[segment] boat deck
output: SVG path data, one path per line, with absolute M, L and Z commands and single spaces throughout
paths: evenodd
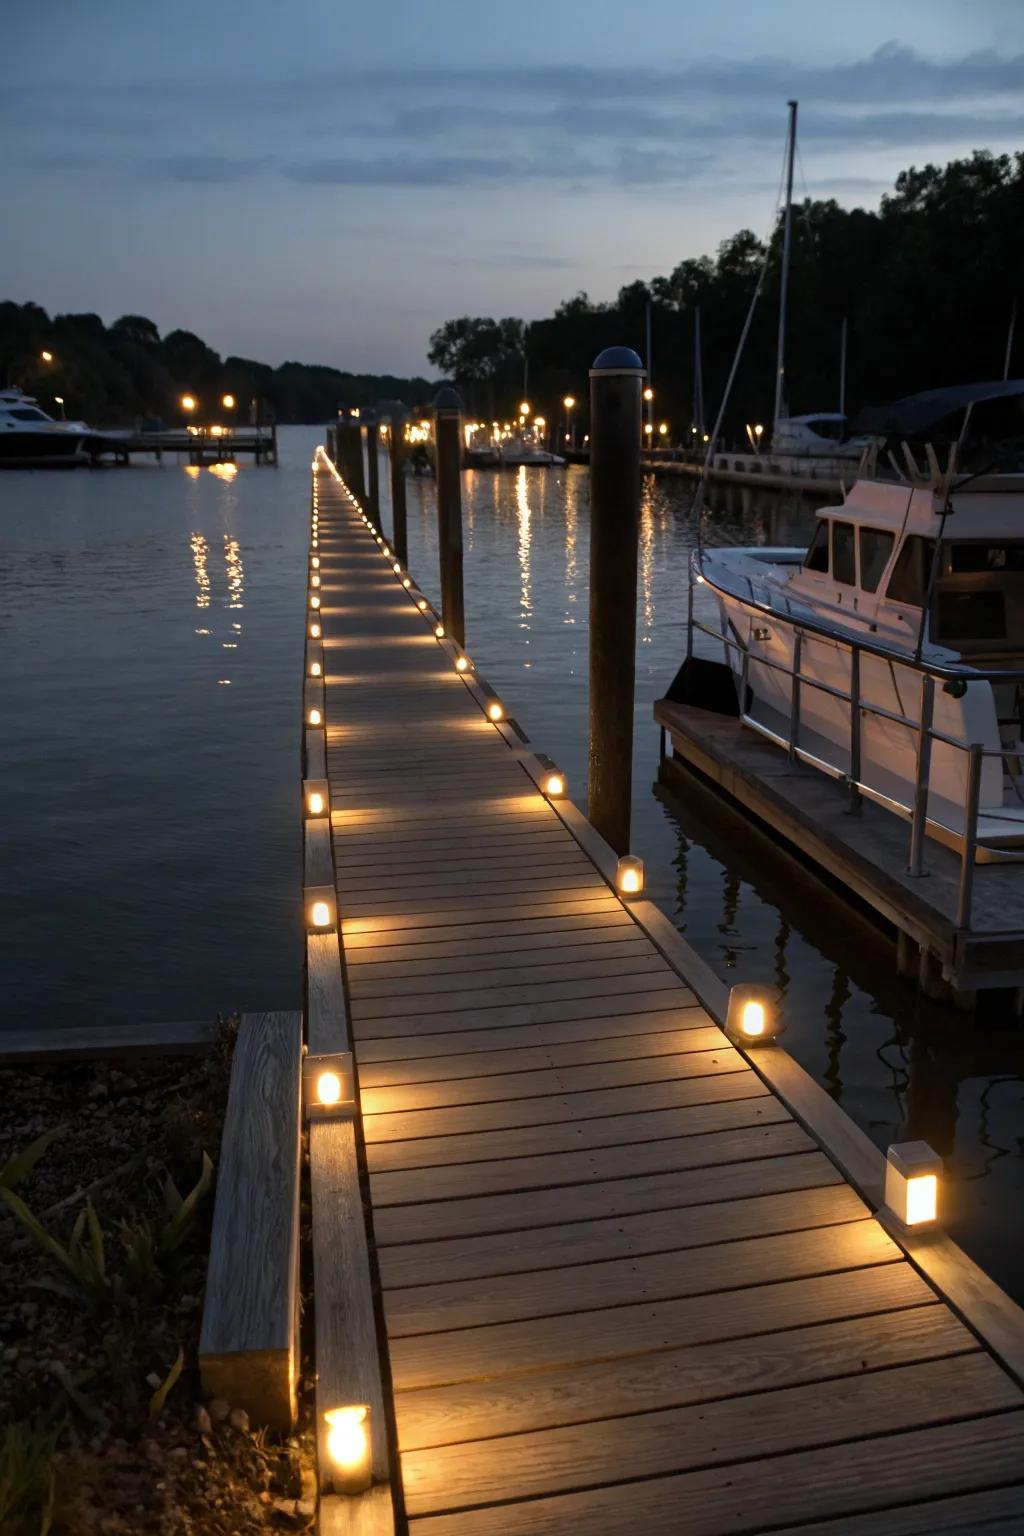
M 1024 1392 L 902 1249 L 756 1065 L 731 1046 L 672 959 L 675 929 L 646 901 L 625 906 L 607 882 L 606 848 L 573 807 L 538 793 L 531 751 L 512 727 L 487 720 L 478 682 L 465 683 L 393 572 L 324 459 L 318 480 L 328 770 L 341 930 L 357 1075 L 368 1219 L 387 1351 L 395 1447 L 396 1525 L 419 1536 L 619 1536 L 626 1530 L 707 1536 L 771 1530 L 825 1536 L 1024 1530 Z

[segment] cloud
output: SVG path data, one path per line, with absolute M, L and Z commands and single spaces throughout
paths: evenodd
M 144 171 L 163 180 L 194 183 L 228 183 L 248 178 L 272 164 L 271 156 L 233 157 L 215 154 L 176 154 L 152 159 L 144 163 Z

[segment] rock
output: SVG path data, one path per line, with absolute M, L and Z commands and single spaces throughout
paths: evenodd
M 168 1452 L 169 1458 L 179 1462 L 183 1461 L 189 1454 L 188 1449 L 184 1446 L 176 1446 Z
M 304 1498 L 296 1501 L 295 1510 L 296 1517 L 302 1517 L 308 1520 L 312 1520 L 316 1513 L 316 1503 L 315 1499 L 309 1498 Z
M 239 1432 L 248 1433 L 249 1429 L 249 1417 L 246 1411 L 240 1408 L 235 1408 L 230 1410 L 228 1417 L 228 1423 Z
M 301 1495 L 303 1500 L 315 1499 L 317 1494 L 317 1479 L 315 1471 L 311 1466 L 305 1464 L 300 1468 L 301 1484 Z
M 295 1499 L 277 1498 L 272 1501 L 272 1508 L 276 1514 L 286 1519 L 291 1520 L 295 1517 L 296 1503 Z
M 155 1372 L 150 1372 L 146 1377 L 147 1385 L 155 1391 L 162 1385 L 162 1378 Z
M 201 1436 L 210 1436 L 212 1433 L 212 1422 L 210 1414 L 205 1407 L 199 1406 L 196 1411 L 196 1428 Z
M 215 1421 L 220 1422 L 227 1418 L 231 1410 L 228 1402 L 222 1398 L 217 1397 L 211 1400 L 208 1405 L 210 1414 Z

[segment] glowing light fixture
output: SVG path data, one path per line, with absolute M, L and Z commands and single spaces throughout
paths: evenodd
M 329 812 L 329 787 L 326 779 L 311 779 L 303 781 L 303 802 L 305 815 L 312 818 L 326 816 Z
M 644 868 L 642 859 L 635 855 L 625 855 L 619 858 L 616 869 L 615 883 L 617 892 L 624 897 L 642 895 L 644 884 Z
M 308 675 L 315 678 L 323 676 L 322 665 L 319 661 L 312 661 L 309 666 L 308 671 Z
M 564 796 L 566 788 L 565 776 L 559 771 L 554 769 L 546 772 L 542 780 L 543 793 L 549 798 L 560 798 Z
M 42 361 L 49 363 L 53 361 L 53 354 L 50 350 L 42 350 L 40 355 Z
M 487 710 L 488 718 L 494 723 L 498 723 L 504 718 L 505 712 L 503 706 L 500 701 L 496 699 L 492 699 L 488 705 Z
M 471 664 L 468 658 L 464 655 L 460 655 L 456 658 L 455 665 L 456 672 L 463 673 L 470 669 Z
M 349 1494 L 365 1491 L 372 1484 L 372 1468 L 369 1423 L 369 1407 L 365 1403 L 329 1409 L 324 1416 L 326 1426 L 327 1476 L 335 1492 Z
M 730 989 L 725 1029 L 727 1036 L 735 1043 L 748 1046 L 769 1044 L 776 1039 L 781 1029 L 776 1010 L 770 1001 L 764 988 L 754 984 L 737 984 Z
M 654 389 L 648 386 L 643 390 L 643 397 L 645 401 L 652 401 L 654 397 Z
M 311 565 L 314 570 L 319 569 L 320 563 L 319 557 L 315 556 L 311 558 Z
M 443 624 L 439 623 L 434 627 L 434 634 L 436 638 L 441 639 L 445 637 L 445 630 Z
M 903 1226 L 917 1226 L 936 1222 L 938 1215 L 939 1180 L 942 1172 L 942 1161 L 928 1143 L 920 1140 L 889 1145 L 887 1152 L 885 1190 L 885 1205 Z
M 307 1120 L 350 1118 L 354 1111 L 354 1073 L 352 1053 L 338 1052 L 333 1054 L 309 1055 L 303 1057 L 302 1074 L 303 1101 Z
M 309 596 L 309 607 L 314 610 L 320 609 L 321 598 L 313 591 Z
M 328 932 L 337 925 L 337 905 L 336 894 L 332 887 L 322 886 L 320 887 L 307 887 L 304 893 L 304 901 L 307 929 L 311 932 Z
M 525 417 L 529 416 L 531 409 L 531 405 L 525 401 L 521 403 L 519 408 L 521 416 Z
M 396 575 L 401 575 L 401 565 L 397 560 L 393 564 L 392 569 Z
M 428 605 L 427 601 L 423 598 L 417 599 L 417 605 L 421 612 L 427 609 Z
M 235 396 L 231 393 L 225 393 L 222 397 L 222 405 L 227 409 L 233 409 L 236 403 Z M 314 461 L 314 468 L 315 466 L 315 459 Z
M 313 573 L 310 578 L 310 585 L 314 588 L 319 588 L 321 584 L 321 578 L 318 573 Z
M 311 727 L 320 727 L 323 723 L 323 713 L 321 709 L 315 706 L 308 708 L 306 716 L 306 724 Z
M 189 394 L 184 394 L 180 400 L 180 405 L 182 410 L 188 413 L 195 411 L 197 404 L 196 398 Z
M 321 638 L 322 631 L 319 623 L 314 622 L 309 625 L 309 634 L 311 638 L 317 639 Z
M 410 589 L 412 585 L 411 579 L 407 576 L 402 579 L 402 584 L 405 589 Z

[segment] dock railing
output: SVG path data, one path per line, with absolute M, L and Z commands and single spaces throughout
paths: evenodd
M 1024 683 L 1024 669 L 984 668 L 929 662 L 868 637 L 861 638 L 776 608 L 755 595 L 752 580 L 748 577 L 749 596 L 723 588 L 728 595 L 794 630 L 792 664 L 751 652 L 730 622 L 729 633 L 714 629 L 691 614 L 691 627 L 724 646 L 728 664 L 731 652 L 739 656 L 739 717 L 744 724 L 788 751 L 791 761 L 805 762 L 848 785 L 850 814 L 858 814 L 864 796 L 907 819 L 910 825 L 907 873 L 917 878 L 926 874 L 924 852 L 928 822 L 945 834 L 953 833 L 960 850 L 956 927 L 965 934 L 971 930 L 974 876 L 979 840 L 978 826 L 983 767 L 987 758 L 999 759 L 1004 773 L 1009 772 L 1007 760 L 1022 754 L 1001 744 L 997 747 L 958 739 L 934 725 L 935 684 L 959 698 L 970 684 Z M 913 799 L 908 803 L 865 782 L 861 770 L 862 717 L 865 713 L 909 729 L 915 737 L 915 770 Z M 843 767 L 800 745 L 802 689 L 811 688 L 845 704 L 849 711 L 849 769 Z M 932 746 L 937 742 L 968 755 L 963 831 L 959 833 L 928 815 Z M 861 658 L 866 654 L 916 673 L 921 679 L 920 708 L 917 717 L 870 702 L 861 695 Z M 788 732 L 779 732 L 753 717 L 746 708 L 750 664 L 788 676 L 791 686 Z M 803 638 L 808 635 L 823 638 L 850 656 L 850 686 L 845 689 L 809 675 L 802 667 Z M 699 582 L 718 590 L 702 571 Z

